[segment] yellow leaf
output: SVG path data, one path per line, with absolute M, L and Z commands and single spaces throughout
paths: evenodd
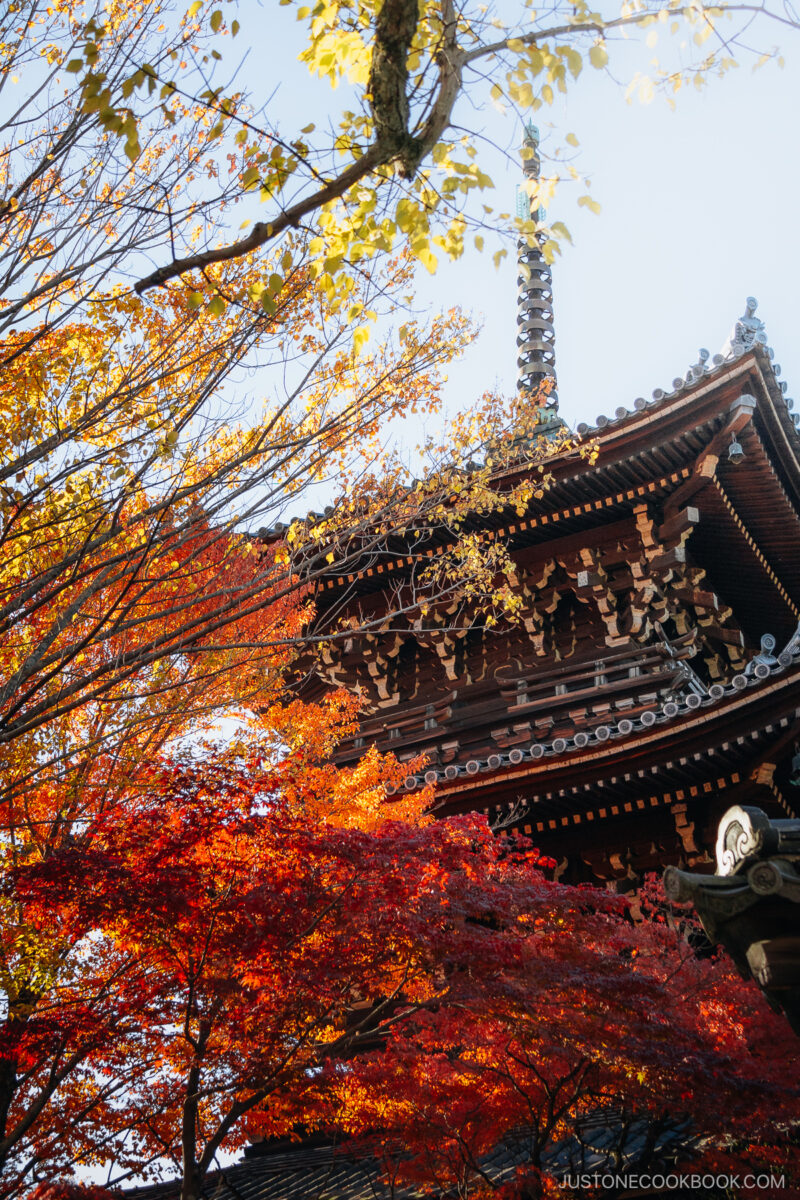
M 365 325 L 361 325 L 354 330 L 353 337 L 353 349 L 355 356 L 359 355 L 361 351 L 369 339 L 370 333 L 369 327 Z
M 567 66 L 574 79 L 577 78 L 582 69 L 583 61 L 581 54 L 572 47 L 567 52 Z
M 437 266 L 437 259 L 427 245 L 417 250 L 417 257 L 422 264 L 431 274 L 435 273 Z
M 568 133 L 565 140 L 570 146 L 576 147 L 579 145 L 579 141 L 574 133 Z
M 591 63 L 595 68 L 600 69 L 606 66 L 608 62 L 608 55 L 604 43 L 600 42 L 592 46 L 589 52 L 589 58 Z

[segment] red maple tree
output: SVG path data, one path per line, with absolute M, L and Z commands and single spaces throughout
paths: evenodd
M 333 809 L 349 783 L 356 798 L 367 784 L 365 765 L 337 774 L 313 751 L 294 750 L 278 758 L 262 749 L 248 755 L 230 749 L 204 759 L 154 762 L 137 793 L 95 815 L 82 841 L 11 873 L 10 885 L 32 928 L 56 920 L 62 932 L 61 969 L 44 1008 L 5 1033 L 4 1059 L 15 1064 L 16 1086 L 8 1095 L 2 1195 L 17 1195 L 35 1179 L 103 1163 L 119 1181 L 157 1163 L 179 1176 L 181 1200 L 194 1200 L 219 1151 L 235 1149 L 254 1136 L 286 1135 L 300 1122 L 377 1140 L 397 1176 L 476 1197 L 496 1186 L 482 1174 L 481 1158 L 513 1131 L 527 1139 L 528 1172 L 514 1194 L 541 1195 L 554 1184 L 553 1151 L 579 1119 L 606 1109 L 624 1121 L 669 1117 L 717 1147 L 723 1134 L 754 1140 L 777 1137 L 780 1118 L 797 1099 L 796 1078 L 782 1050 L 786 1029 L 765 1010 L 757 991 L 731 980 L 720 962 L 695 957 L 677 935 L 660 925 L 633 926 L 619 897 L 551 882 L 532 848 L 503 842 L 476 816 L 440 822 L 376 821 L 367 829 L 310 818 L 306 802 Z M 292 722 L 321 721 L 319 710 L 294 708 Z M 372 758 L 374 790 L 391 767 Z
M 481 979 L 465 973 L 448 1006 L 420 1014 L 389 1033 L 385 1049 L 362 1060 L 345 1078 L 330 1069 L 334 1111 L 345 1114 L 346 1132 L 363 1137 L 382 1156 L 393 1179 L 461 1197 L 565 1195 L 563 1177 L 609 1170 L 627 1177 L 678 1161 L 695 1173 L 784 1175 L 783 1188 L 800 1184 L 800 1158 L 794 1122 L 799 1109 L 794 1040 L 785 1020 L 770 1012 L 754 985 L 743 982 L 725 959 L 691 950 L 681 929 L 650 921 L 636 925 L 598 893 L 543 883 L 526 915 L 522 961 L 485 990 Z M 486 1173 L 492 1150 L 505 1143 L 520 1164 L 512 1179 Z

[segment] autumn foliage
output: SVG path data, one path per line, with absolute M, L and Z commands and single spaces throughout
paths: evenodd
M 154 1158 L 181 1164 L 190 1190 L 220 1145 L 242 1141 L 241 1116 L 316 1061 L 357 986 L 352 963 L 334 1013 L 325 987 L 305 1025 L 300 1009 L 310 985 L 276 1021 L 262 1059 L 251 1060 L 255 1013 L 266 1020 L 268 993 L 250 992 L 267 975 L 248 900 L 282 909 L 287 897 L 267 885 L 291 869 L 304 880 L 303 835 L 333 855 L 337 838 L 375 837 L 387 813 L 421 827 L 425 797 L 387 807 L 385 785 L 402 777 L 395 760 L 370 755 L 345 774 L 326 761 L 337 738 L 351 728 L 358 704 L 343 696 L 310 710 L 294 701 L 285 676 L 301 648 L 311 656 L 319 636 L 342 636 L 336 624 L 308 633 L 317 588 L 416 521 L 446 522 L 454 538 L 471 502 L 506 504 L 488 485 L 489 468 L 467 476 L 462 466 L 516 411 L 487 403 L 448 449 L 428 443 L 429 475 L 417 481 L 400 455 L 381 450 L 386 424 L 403 416 L 437 413 L 442 369 L 470 334 L 458 311 L 422 323 L 410 317 L 396 334 L 369 345 L 353 324 L 362 312 L 374 319 L 401 304 L 413 277 L 407 254 L 360 267 L 342 305 L 310 264 L 307 231 L 291 232 L 272 261 L 247 257 L 141 300 L 130 288 L 126 260 L 147 253 L 165 219 L 199 220 L 211 193 L 223 209 L 239 186 L 236 161 L 229 177 L 204 102 L 173 98 L 184 124 L 160 120 L 120 142 L 103 114 L 108 91 L 125 91 L 131 55 L 143 54 L 159 31 L 156 6 L 109 5 L 101 29 L 79 6 L 67 3 L 1 13 L 0 69 L 4 83 L 25 66 L 37 79 L 2 129 L 0 169 L 0 354 L 5 412 L 0 429 L 0 853 L 2 857 L 0 956 L 0 1188 L 13 1195 L 70 1168 L 111 1162 L 136 1175 Z M 192 1054 L 209 1041 L 200 1076 L 250 1062 L 250 1074 L 195 1097 Z M 68 89 L 70 47 L 80 47 L 105 86 L 91 99 Z M 230 391 L 232 376 L 262 370 L 265 398 L 242 407 Z M 445 585 L 451 589 L 486 572 L 480 548 L 471 543 Z M 333 476 L 340 496 L 332 511 L 293 518 Z M 409 609 L 436 594 L 440 581 L 421 578 Z M 292 979 L 272 976 L 272 996 L 291 997 Z M 201 738 L 227 732 L 226 749 L 205 752 Z M 265 297 L 261 272 L 270 265 L 278 282 Z M 280 532 L 258 537 L 259 527 L 288 516 Z M 454 501 L 452 462 L 466 482 Z M 279 833 L 298 837 L 294 859 Z M 312 909 L 297 906 L 313 935 Z M 298 1030 L 309 1044 L 291 1050 Z M 204 1027 L 208 1004 L 215 1037 Z
M 525 1187 L 554 1191 L 553 1152 L 581 1119 L 607 1111 L 612 1122 L 651 1119 L 653 1143 L 640 1152 L 638 1166 L 652 1166 L 660 1129 L 684 1127 L 700 1140 L 694 1158 L 724 1149 L 736 1161 L 735 1142 L 781 1141 L 781 1121 L 798 1101 L 796 1074 L 784 1051 L 785 1026 L 716 959 L 699 959 L 663 923 L 634 927 L 620 898 L 550 882 L 539 856 L 525 844 L 506 845 L 476 816 L 431 823 L 408 809 L 395 821 L 381 785 L 401 770 L 375 757 L 337 776 L 312 751 L 297 749 L 280 758 L 251 749 L 247 755 L 224 750 L 155 763 L 140 776 L 139 788 L 87 821 L 83 835 L 42 861 L 20 864 L 6 876 L 4 895 L 24 917 L 25 940 L 6 933 L 6 963 L 31 959 L 31 941 L 49 949 L 37 965 L 41 1001 L 4 1030 L 7 1109 L 3 1194 L 16 1195 L 45 1163 L 49 1175 L 105 1163 L 114 1178 L 140 1174 L 149 1162 L 179 1173 L 184 1197 L 196 1197 L 218 1150 L 316 1125 L 369 1141 L 395 1178 L 459 1188 L 475 1198 L 492 1190 L 479 1169 L 485 1154 L 512 1134 L 526 1146 Z M 302 720 L 321 723 L 319 711 L 293 711 L 292 723 L 302 744 Z M 324 807 L 343 815 L 340 824 L 321 817 Z M 340 809 L 347 789 L 353 805 L 347 817 Z
M 531 846 L 498 841 L 478 817 L 433 823 L 429 795 L 387 799 L 415 764 L 370 752 L 345 771 L 331 766 L 331 751 L 356 723 L 358 700 L 338 693 L 316 706 L 297 701 L 291 682 L 333 638 L 355 639 L 387 615 L 311 626 L 320 590 L 401 541 L 414 585 L 394 597 L 397 611 L 423 628 L 437 602 L 485 626 L 515 610 L 503 550 L 467 528 L 470 516 L 523 508 L 548 485 L 547 455 L 567 434 L 544 446 L 537 436 L 538 396 L 487 397 L 410 452 L 391 448 L 396 421 L 440 417 L 442 371 L 473 334 L 458 310 L 422 322 L 407 313 L 415 265 L 462 253 L 472 197 L 491 186 L 472 145 L 447 130 L 472 62 L 501 57 L 503 89 L 525 107 L 547 103 L 584 62 L 605 66 L 605 25 L 584 6 L 569 6 L 570 35 L 553 26 L 492 31 L 479 7 L 461 22 L 445 2 L 331 3 L 297 14 L 306 33 L 302 59 L 315 75 L 361 89 L 334 137 L 312 146 L 308 128 L 283 135 L 243 93 L 229 94 L 207 78 L 239 26 L 231 12 L 198 2 L 174 13 L 155 3 L 35 1 L 0 11 L 0 86 L 19 90 L 0 116 L 0 791 L 0 1197 L 102 1200 L 103 1190 L 79 1182 L 102 1169 L 114 1185 L 166 1171 L 193 1200 L 219 1153 L 305 1125 L 372 1142 L 396 1177 L 482 1194 L 481 1155 L 514 1131 L 528 1140 L 528 1196 L 553 1187 L 552 1150 L 587 1112 L 681 1121 L 701 1138 L 697 1152 L 738 1160 L 785 1134 L 779 1116 L 797 1102 L 797 1082 L 782 1054 L 783 1028 L 714 959 L 697 960 L 665 926 L 633 927 L 621 899 L 553 884 Z M 433 572 L 420 534 L 434 527 L 446 549 Z M 681 17 L 704 34 L 718 14 L 695 5 Z M 611 27 L 645 25 L 670 5 L 621 16 Z M 238 235 L 258 199 L 273 217 Z M 530 223 L 504 220 L 506 237 L 532 236 Z M 503 473 L 525 450 L 526 479 Z M 334 504 L 302 515 L 324 493 Z
M 732 1173 L 782 1168 L 787 1189 L 800 1184 L 800 1158 L 790 1125 L 798 1103 L 792 1047 L 785 1026 L 724 962 L 697 959 L 674 932 L 658 924 L 636 929 L 596 895 L 543 885 L 538 900 L 541 910 L 524 945 L 525 968 L 504 974 L 483 997 L 467 984 L 473 1002 L 431 1013 L 391 1032 L 385 1053 L 376 1055 L 349 1079 L 335 1078 L 334 1089 L 350 1118 L 346 1127 L 377 1148 L 394 1180 L 454 1189 L 459 1196 L 514 1196 L 564 1195 L 560 1175 L 588 1172 L 598 1163 L 635 1175 L 677 1160 L 697 1172 Z M 490 1183 L 481 1166 L 502 1143 L 512 1147 L 520 1165 L 512 1178 Z M 596 1144 L 605 1145 L 606 1159 L 591 1156 Z

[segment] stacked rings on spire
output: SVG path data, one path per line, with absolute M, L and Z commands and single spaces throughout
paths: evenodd
M 518 241 L 518 329 L 517 344 L 519 351 L 517 362 L 519 389 L 534 392 L 547 380 L 551 380 L 551 389 L 545 401 L 545 408 L 556 411 L 558 406 L 556 383 L 552 280 L 550 269 L 540 248 L 545 235 L 534 234 Z M 526 181 L 532 182 L 540 179 L 539 131 L 529 122 L 525 128 L 523 152 L 523 171 Z M 532 199 L 536 188 L 522 187 L 517 192 L 517 216 L 540 220 L 543 211 L 537 207 L 534 213 Z
M 555 337 L 552 300 L 552 279 L 549 266 L 545 261 L 539 245 L 521 240 L 518 245 L 518 331 L 517 342 L 519 353 L 517 361 L 519 387 L 534 391 L 546 378 L 555 382 Z M 552 390 L 547 400 L 547 407 L 556 407 L 557 401 Z

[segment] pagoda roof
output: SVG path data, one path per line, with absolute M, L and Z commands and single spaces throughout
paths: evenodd
M 735 403 L 747 384 L 755 388 L 756 406 L 771 459 L 778 464 L 784 484 L 788 484 L 795 502 L 800 506 L 800 414 L 795 413 L 772 348 L 767 343 L 763 323 L 752 317 L 756 302 L 749 298 L 747 310 L 720 353 L 712 357 L 702 350 L 699 361 L 674 380 L 670 389 L 655 388 L 650 399 L 636 397 L 631 407 L 619 406 L 612 415 L 599 414 L 593 423 L 581 422 L 574 429 L 581 445 L 547 459 L 547 470 L 554 480 L 542 500 L 531 505 L 531 512 L 545 525 L 551 509 L 556 509 L 562 499 L 583 500 L 583 514 L 590 512 L 593 501 L 607 495 L 609 484 L 620 491 L 619 501 L 632 499 L 631 490 L 648 486 L 659 476 L 664 487 L 675 482 L 675 473 L 695 458 L 704 441 L 730 405 Z M 394 561 L 336 578 L 336 563 L 324 585 L 329 589 L 404 565 L 403 555 Z M 495 472 L 495 482 L 529 472 L 532 459 L 523 457 Z M 258 530 L 258 537 L 267 541 L 281 537 L 290 525 L 281 521 Z M 487 528 L 503 526 L 502 516 L 482 517 L 475 524 Z M 596 464 L 588 463 L 581 447 L 591 442 L 597 449 Z M 320 514 L 311 513 L 291 520 L 317 519 Z M 749 328 L 741 328 L 750 313 Z
M 577 425 L 578 445 L 546 459 L 546 471 L 552 480 L 541 499 L 533 501 L 523 518 L 502 511 L 466 521 L 463 528 L 479 530 L 488 538 L 509 538 L 516 548 L 584 532 L 590 525 L 607 523 L 615 514 L 627 515 L 633 505 L 674 493 L 696 474 L 698 462 L 704 454 L 726 455 L 732 437 L 743 431 L 752 445 L 744 451 L 757 457 L 762 478 L 746 499 L 749 510 L 760 503 L 763 536 L 768 540 L 775 527 L 772 518 L 775 504 L 783 505 L 800 538 L 800 422 L 771 349 L 764 341 L 732 340 L 726 353 L 701 361 L 674 382 L 671 390 L 656 389 L 649 401 L 639 397 L 631 408 L 619 407 L 613 416 L 598 416 L 594 425 Z M 338 562 L 318 582 L 321 601 L 326 594 L 354 588 L 361 596 L 384 587 L 387 574 L 403 573 L 421 554 L 398 541 L 370 554 L 368 564 L 359 564 L 357 553 L 344 571 Z M 494 473 L 496 486 L 524 476 L 541 461 L 540 457 L 519 459 Z M 452 535 L 445 528 L 427 530 L 425 554 L 430 558 L 449 546 Z M 800 587 L 800 556 L 787 563 Z M 280 536 L 285 526 L 260 531 L 261 536 Z M 585 446 L 593 448 L 593 461 L 587 458 Z M 756 463 L 749 461 L 747 474 L 749 478 Z
M 318 615 L 354 610 L 362 627 L 359 639 L 337 643 L 318 684 L 364 688 L 369 701 L 359 737 L 341 748 L 336 761 L 351 761 L 367 741 L 407 759 L 428 753 L 428 767 L 410 771 L 398 794 L 433 785 L 437 812 L 484 811 L 496 825 L 550 837 L 555 845 L 588 861 L 602 840 L 639 847 L 643 861 L 671 854 L 661 828 L 677 830 L 686 853 L 700 854 L 688 831 L 692 820 L 707 825 L 720 803 L 757 791 L 761 801 L 794 815 L 793 774 L 787 765 L 800 725 L 800 423 L 752 301 L 721 355 L 706 354 L 671 386 L 578 430 L 581 441 L 545 459 L 533 449 L 492 473 L 499 490 L 543 466 L 548 485 L 522 515 L 510 509 L 474 517 L 475 530 L 508 546 L 533 633 L 498 625 L 471 641 L 470 614 L 433 602 L 424 621 L 401 605 L 404 575 L 451 545 L 449 529 L 429 529 L 418 545 L 390 537 L 381 550 L 333 564 L 317 585 Z M 547 650 L 547 621 L 565 595 L 573 640 Z M 413 647 L 408 667 L 398 667 L 392 693 L 370 686 L 376 676 L 386 679 L 405 644 Z M 648 587 L 665 589 L 660 607 L 649 608 Z M 675 627 L 660 646 L 662 613 Z M 687 665 L 697 654 L 702 679 Z M 386 609 L 387 586 L 399 608 Z

